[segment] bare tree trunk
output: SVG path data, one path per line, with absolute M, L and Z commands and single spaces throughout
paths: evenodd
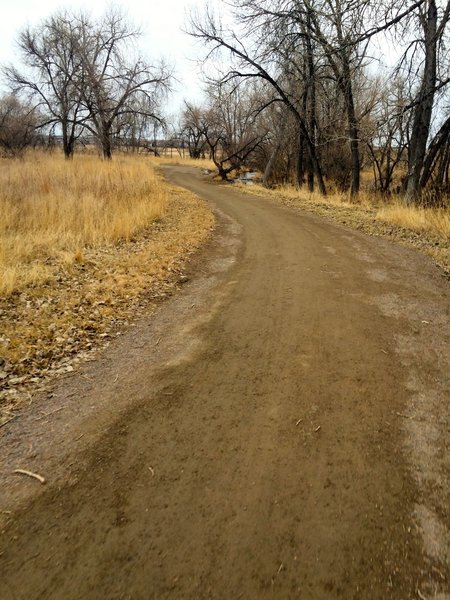
M 305 168 L 305 139 L 300 128 L 298 135 L 297 153 L 296 160 L 296 186 L 299 190 L 304 185 Z M 307 110 L 307 91 L 304 92 L 303 99 L 303 114 L 306 114 Z M 309 166 L 311 169 L 311 164 L 309 161 Z
M 314 147 L 308 146 L 309 152 L 309 157 L 311 161 L 312 165 L 312 169 L 314 173 L 317 178 L 318 185 L 320 193 L 324 196 L 326 195 L 326 188 L 325 183 L 323 177 L 321 166 L 316 152 Z
M 450 149 L 448 143 L 445 147 L 441 157 L 437 177 L 436 182 L 436 186 L 439 190 L 443 190 L 445 185 L 446 177 L 448 172 L 449 156 L 449 151 Z
M 445 155 L 445 171 L 444 173 L 445 189 L 448 194 L 450 187 L 449 176 L 450 156 L 450 146 L 447 145 L 447 147 Z
M 271 153 L 265 169 L 264 168 L 263 183 L 263 187 L 269 187 L 269 183 L 272 173 L 274 164 L 281 147 L 281 140 L 278 138 L 277 142 L 274 147 Z
M 408 171 L 406 189 L 406 197 L 408 202 L 414 202 L 421 190 L 420 183 L 426 152 L 427 142 L 429 134 L 436 86 L 437 40 L 437 9 L 435 0 L 430 0 L 426 17 L 426 21 L 423 21 L 425 50 L 425 62 L 421 86 L 415 109 L 409 150 Z
M 274 164 L 278 154 L 281 148 L 282 142 L 284 136 L 286 125 L 286 120 L 284 119 L 281 127 L 277 136 L 275 145 L 270 156 L 264 171 L 263 180 L 263 187 L 269 187 L 269 183 L 272 173 Z
M 294 113 L 298 121 L 300 128 L 300 133 L 305 141 L 312 172 L 313 172 L 317 180 L 319 191 L 324 197 L 326 194 L 326 189 L 319 157 L 315 145 L 311 139 L 304 120 L 300 116 L 296 110 Z
M 358 125 L 355 114 L 353 102 L 353 97 L 351 103 L 351 107 L 349 110 L 349 117 L 350 143 L 352 163 L 352 172 L 350 193 L 353 198 L 358 195 L 360 188 L 360 173 L 361 167 L 360 162 L 359 139 L 359 134 Z
M 316 81 L 313 46 L 312 40 L 310 35 L 306 35 L 307 62 L 308 72 L 308 87 L 307 85 L 309 103 L 308 112 L 308 122 L 311 139 L 311 143 L 316 147 Z M 314 170 L 311 161 L 308 161 L 308 188 L 310 192 L 314 192 Z M 308 32 L 311 28 L 311 11 L 308 9 L 307 18 L 307 24 Z
M 69 160 L 73 158 L 74 146 L 73 141 L 68 131 L 68 127 L 67 122 L 62 121 L 63 150 L 65 159 Z
M 431 142 L 427 153 L 423 163 L 422 173 L 420 181 L 420 189 L 423 189 L 427 184 L 431 178 L 432 172 L 438 156 L 444 147 L 444 152 L 450 136 L 450 116 L 443 124 L 440 129 Z
M 112 144 L 110 132 L 104 130 L 103 132 L 102 139 L 102 146 L 103 158 L 106 160 L 111 160 L 112 158 Z
M 304 138 L 299 131 L 298 138 L 298 142 L 296 162 L 296 187 L 301 188 L 304 182 L 305 166 L 305 142 Z
M 349 132 L 350 145 L 352 169 L 350 194 L 352 198 L 358 195 L 360 188 L 360 171 L 361 169 L 359 143 L 359 130 L 358 121 L 356 114 L 354 102 L 352 80 L 348 58 L 345 54 L 342 58 L 342 85 L 347 113 Z

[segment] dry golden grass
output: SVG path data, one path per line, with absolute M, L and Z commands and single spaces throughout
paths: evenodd
M 315 192 L 311 193 L 304 190 L 300 190 L 289 184 L 280 185 L 272 189 L 265 188 L 259 184 L 248 185 L 241 183 L 236 184 L 240 189 L 261 195 L 268 196 L 275 199 L 280 196 L 288 200 L 295 202 L 300 200 L 319 205 L 331 205 L 347 207 L 353 206 L 349 201 L 347 195 L 343 193 L 332 193 L 325 196 Z
M 442 208 L 438 209 L 425 208 L 410 206 L 399 202 L 384 207 L 378 210 L 377 215 L 378 220 L 397 225 L 401 227 L 420 232 L 430 232 L 438 235 L 450 241 L 450 210 Z
M 187 156 L 182 157 L 177 153 L 174 152 L 172 157 L 168 156 L 154 157 L 152 155 L 151 159 L 152 163 L 156 165 L 165 165 L 163 164 L 174 165 L 188 166 L 211 170 L 212 171 L 217 170 L 212 160 L 208 159 L 193 159 Z
M 178 284 L 187 258 L 209 238 L 215 220 L 207 205 L 193 194 L 170 185 L 155 172 L 148 157 L 116 157 L 110 165 L 94 157 L 76 157 L 72 165 L 56 157 L 35 156 L 21 163 L 4 163 L 9 173 L 9 197 L 3 202 L 13 215 L 9 220 L 9 229 L 2 224 L 2 245 L 11 249 L 14 238 L 18 246 L 14 254 L 17 266 L 10 255 L 1 264 L 2 270 L 12 274 L 7 286 L 1 282 L 8 293 L 0 295 L 0 424 L 8 419 L 33 390 L 46 388 L 46 381 L 59 374 L 71 371 L 141 314 L 149 314 L 161 299 L 171 294 Z M 36 194 L 28 178 L 33 176 L 38 182 Z M 42 181 L 49 181 L 47 195 L 42 194 Z M 20 182 L 21 196 L 13 184 L 13 176 Z M 16 214 L 11 208 L 13 194 L 17 201 Z M 50 216 L 39 214 L 39 206 L 43 206 Z M 29 208 L 31 193 L 36 205 Z M 77 198 L 84 209 L 77 211 Z M 106 214 L 96 209 L 96 201 Z M 91 194 L 82 195 L 87 188 Z
M 32 153 L 22 161 L 3 160 L 0 171 L 0 295 L 6 295 L 32 284 L 37 284 L 49 279 L 60 264 L 67 265 L 83 259 L 84 248 L 93 248 L 129 239 L 163 216 L 166 199 L 166 191 L 147 158 L 121 157 L 108 163 L 92 156 L 76 156 L 72 162 L 65 161 L 62 156 L 39 153 Z

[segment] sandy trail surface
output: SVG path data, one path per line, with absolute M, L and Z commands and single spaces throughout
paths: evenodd
M 0 600 L 227 598 L 376 599 L 449 598 L 448 412 L 450 360 L 449 287 L 439 270 L 425 257 L 384 240 L 373 238 L 207 181 L 193 168 L 166 167 L 167 178 L 211 201 L 219 222 L 211 242 L 191 263 L 188 283 L 151 318 L 138 323 L 94 362 L 57 384 L 51 396 L 38 398 L 0 433 Z M 45 475 L 47 484 L 11 472 L 19 467 Z

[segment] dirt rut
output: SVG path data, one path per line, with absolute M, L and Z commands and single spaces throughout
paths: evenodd
M 0 599 L 87 599 L 236 598 L 373 599 L 448 598 L 448 513 L 445 462 L 448 458 L 447 404 L 449 395 L 449 285 L 428 259 L 397 246 L 208 182 L 188 168 L 167 168 L 167 177 L 210 200 L 220 210 L 218 236 L 193 267 L 192 282 L 154 318 L 159 325 L 142 323 L 98 364 L 64 383 L 65 416 L 58 412 L 49 430 L 42 429 L 42 444 L 25 465 L 53 474 L 46 487 L 10 474 L 19 457 L 24 457 L 33 433 L 18 421 L 3 438 L 2 510 L 13 510 L 1 536 Z M 74 448 L 75 433 L 87 436 Z

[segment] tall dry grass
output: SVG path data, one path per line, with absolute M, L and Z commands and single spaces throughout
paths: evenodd
M 131 157 L 121 156 L 108 163 L 93 156 L 75 156 L 73 161 L 65 161 L 62 156 L 42 153 L 32 153 L 21 161 L 3 160 L 0 167 L 0 295 L 7 295 L 30 284 L 41 283 L 51 277 L 56 264 L 67 265 L 83 258 L 83 249 L 116 243 L 121 240 L 129 240 L 163 215 L 166 201 L 166 191 L 147 157 Z
M 318 205 L 332 205 L 344 207 L 350 207 L 355 206 L 350 203 L 348 195 L 344 193 L 336 192 L 328 193 L 328 195 L 324 196 L 317 192 L 310 192 L 305 189 L 299 189 L 291 184 L 285 184 L 279 185 L 273 188 L 265 188 L 261 184 L 257 183 L 249 186 L 238 182 L 237 186 L 241 189 L 259 194 L 276 198 L 280 196 L 288 200 L 296 201 L 299 200 Z
M 193 159 L 188 156 L 181 157 L 177 152 L 173 152 L 172 157 L 167 155 L 163 155 L 159 157 L 151 157 L 152 162 L 156 165 L 171 165 L 188 166 L 215 171 L 217 170 L 212 160 L 207 158 Z
M 450 210 L 445 208 L 425 208 L 408 205 L 400 202 L 397 202 L 379 209 L 377 213 L 377 219 L 388 223 L 392 223 L 401 227 L 419 232 L 426 232 L 436 234 L 445 239 L 450 240 Z

